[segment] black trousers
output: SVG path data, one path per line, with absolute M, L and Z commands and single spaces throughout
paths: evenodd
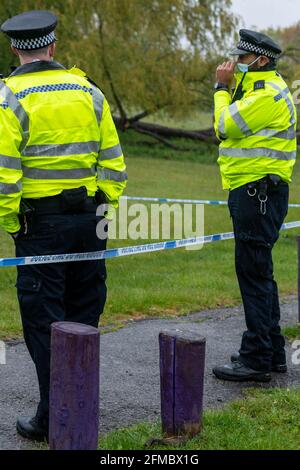
M 97 327 L 100 315 L 103 311 L 106 299 L 106 275 L 105 260 L 25 266 L 18 267 L 17 290 L 21 314 L 25 342 L 36 367 L 40 392 L 40 401 L 36 415 L 47 425 L 49 416 L 50 345 L 50 336 L 51 324 L 56 321 L 70 321 L 82 323 Z M 106 240 L 99 240 L 96 235 L 96 226 L 101 218 L 96 216 L 96 205 L 95 212 L 71 214 L 42 214 L 33 216 L 28 226 L 28 233 L 17 238 L 16 243 L 16 256 L 34 256 L 48 254 L 56 254 L 97 251 L 106 249 Z
M 255 195 L 251 196 L 249 194 L 254 194 L 254 188 L 249 191 L 246 185 L 230 191 L 228 203 L 230 212 L 232 218 L 235 236 L 235 266 L 244 308 L 247 330 L 243 334 L 240 352 L 241 363 L 256 370 L 271 370 L 272 363 L 284 364 L 286 360 L 284 347 L 285 341 L 282 335 L 279 323 L 280 319 L 280 311 L 277 286 L 273 276 L 272 249 L 279 236 L 279 231 L 288 210 L 289 185 L 281 182 L 277 188 L 269 183 L 267 190 L 266 215 L 261 214 L 258 188 Z

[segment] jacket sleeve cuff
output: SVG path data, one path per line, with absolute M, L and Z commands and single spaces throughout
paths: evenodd
M 12 216 L 7 216 L 0 218 L 0 226 L 7 232 L 11 234 L 11 233 L 15 233 L 21 230 L 21 226 L 17 215 L 10 215 Z

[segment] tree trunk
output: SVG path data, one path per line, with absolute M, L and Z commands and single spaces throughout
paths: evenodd
M 122 130 L 125 131 L 129 129 L 132 129 L 144 134 L 148 134 L 154 137 L 173 138 L 181 138 L 197 140 L 216 144 L 217 140 L 215 136 L 214 129 L 212 128 L 204 130 L 186 130 L 178 128 L 172 128 L 156 124 L 139 121 L 135 121 L 127 120 L 124 124 L 124 121 L 119 117 L 114 116 L 114 120 L 117 127 Z
M 167 145 L 172 146 L 172 144 L 163 139 L 178 138 L 182 138 L 196 140 L 208 143 L 218 144 L 219 142 L 215 136 L 215 132 L 213 127 L 203 130 L 186 130 L 178 128 L 172 128 L 152 123 L 147 123 L 142 121 L 136 120 L 126 120 L 125 122 L 119 117 L 114 116 L 114 120 L 117 127 L 123 131 L 130 129 L 132 129 L 143 134 L 147 134 L 160 141 Z M 300 146 L 300 130 L 297 130 L 297 141 Z

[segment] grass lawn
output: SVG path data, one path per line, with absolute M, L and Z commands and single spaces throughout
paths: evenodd
M 231 402 L 220 409 L 212 410 L 205 410 L 203 418 L 203 428 L 201 433 L 181 444 L 164 445 L 156 441 L 163 438 L 160 421 L 152 422 L 143 422 L 130 427 L 116 430 L 106 434 L 100 435 L 98 450 L 115 450 L 119 451 L 132 450 L 177 450 L 181 451 L 198 450 L 300 450 L 300 389 L 284 389 L 276 388 L 264 390 L 252 389 L 245 390 L 245 399 Z M 47 450 L 48 446 L 44 443 L 36 443 L 35 450 Z M 151 440 L 156 440 L 155 444 L 148 447 Z
M 206 245 L 201 251 L 189 251 L 182 249 L 112 259 L 107 261 L 108 275 L 108 297 L 104 315 L 102 317 L 102 325 L 118 325 L 120 321 L 162 315 L 176 315 L 219 306 L 232 306 L 241 302 L 234 271 L 233 240 Z M 177 198 L 226 199 L 227 195 L 221 188 L 219 170 L 216 164 L 217 148 L 190 143 L 191 150 L 185 153 L 175 152 L 160 145 L 153 145 L 151 140 L 144 136 L 125 135 L 121 135 L 127 157 L 129 180 L 125 194 L 135 196 L 148 196 Z M 298 230 L 291 230 L 283 233 L 274 251 L 275 271 L 279 284 L 281 294 L 295 293 L 297 284 L 296 245 L 294 238 L 297 234 Z M 15 290 L 15 268 L 0 268 L 0 297 L 1 301 L 0 336 L 8 338 L 18 337 L 21 330 Z M 205 234 L 215 233 L 232 230 L 230 219 L 226 207 L 205 206 Z M 13 256 L 13 243 L 7 235 L 0 233 L 0 257 Z M 300 168 L 297 164 L 291 189 L 291 202 L 300 202 Z M 149 242 L 148 240 L 113 240 L 108 243 L 110 248 Z M 300 220 L 300 209 L 291 209 L 287 220 Z
M 260 391 L 254 389 L 247 392 L 245 400 L 233 402 L 221 410 L 207 411 L 204 414 L 202 433 L 180 446 L 168 446 L 154 445 L 150 450 L 172 450 L 176 449 L 181 450 L 300 450 L 300 389 L 272 389 Z M 100 438 L 99 448 L 105 450 L 143 450 L 146 442 L 152 438 L 161 438 L 161 428 L 159 423 L 143 423 L 132 427 L 113 432 Z
M 286 338 L 290 341 L 292 341 L 296 339 L 300 339 L 300 324 L 296 325 L 295 325 L 284 327 L 282 331 Z

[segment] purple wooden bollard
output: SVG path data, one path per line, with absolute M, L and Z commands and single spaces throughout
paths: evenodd
M 163 432 L 167 437 L 176 436 L 192 436 L 198 434 L 201 430 L 202 424 L 203 402 L 204 371 L 205 365 L 205 351 L 206 339 L 193 333 L 174 332 L 170 332 L 161 332 L 159 336 L 160 350 L 161 405 L 162 427 Z
M 57 322 L 52 324 L 51 341 L 51 359 L 49 437 L 49 446 L 51 450 L 96 450 L 98 445 L 99 415 L 99 332 L 96 328 L 83 324 L 71 322 Z
M 297 237 L 298 254 L 297 258 L 298 262 L 298 321 L 300 324 L 300 236 Z

